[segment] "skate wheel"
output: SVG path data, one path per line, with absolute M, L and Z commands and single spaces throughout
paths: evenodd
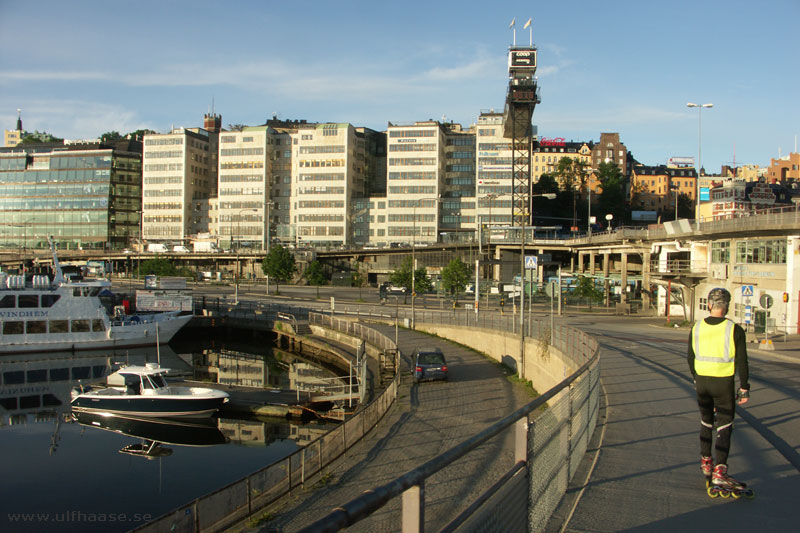
M 733 491 L 729 494 L 735 499 L 739 499 L 742 495 L 742 493 L 735 491 Z
M 755 497 L 755 493 L 754 490 L 750 489 L 744 493 L 745 497 L 748 499 L 752 499 Z
M 713 498 L 717 498 L 719 495 L 719 494 L 713 487 L 709 486 L 707 488 L 707 493 L 709 497 Z
M 731 493 L 726 490 L 722 490 L 720 493 L 720 496 L 725 499 L 730 497 L 731 495 Z

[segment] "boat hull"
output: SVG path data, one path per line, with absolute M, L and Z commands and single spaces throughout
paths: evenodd
M 109 415 L 115 415 L 157 418 L 210 417 L 220 409 L 228 396 L 203 397 L 169 398 L 162 396 L 129 398 L 124 396 L 118 397 L 105 397 L 86 394 L 77 397 L 71 402 L 73 411 Z

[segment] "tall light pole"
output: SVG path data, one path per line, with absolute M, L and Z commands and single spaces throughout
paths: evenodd
M 685 105 L 690 108 L 698 108 L 698 160 L 697 167 L 696 204 L 695 220 L 699 220 L 700 192 L 700 170 L 702 166 L 701 137 L 702 139 L 702 108 L 713 108 L 713 103 L 698 104 L 690 102 Z
M 521 267 L 520 274 L 520 286 L 521 288 L 520 297 L 520 377 L 524 379 L 525 360 L 524 339 L 524 299 L 525 277 L 525 232 L 526 226 L 521 224 L 520 249 L 520 263 Z M 531 201 L 530 207 L 531 217 L 531 223 L 533 222 L 533 198 L 538 197 L 546 198 L 549 200 L 555 199 L 557 195 L 554 193 L 544 193 L 542 194 L 534 194 L 530 195 Z M 531 224 L 531 228 L 536 228 Z M 535 229 L 531 230 L 535 233 Z

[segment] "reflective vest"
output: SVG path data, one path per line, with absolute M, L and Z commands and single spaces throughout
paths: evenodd
M 692 344 L 695 355 L 695 372 L 701 376 L 724 377 L 733 376 L 735 372 L 735 361 L 734 322 L 727 319 L 717 325 L 711 325 L 700 319 L 692 329 Z

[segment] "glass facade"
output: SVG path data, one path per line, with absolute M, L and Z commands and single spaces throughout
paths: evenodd
M 29 153 L 17 152 L 0 154 L 0 248 L 46 248 L 48 236 L 52 236 L 61 249 L 121 249 L 129 246 L 139 235 L 141 203 L 141 154 L 127 152 L 119 152 L 109 149 L 94 149 L 89 151 L 67 150 Z

